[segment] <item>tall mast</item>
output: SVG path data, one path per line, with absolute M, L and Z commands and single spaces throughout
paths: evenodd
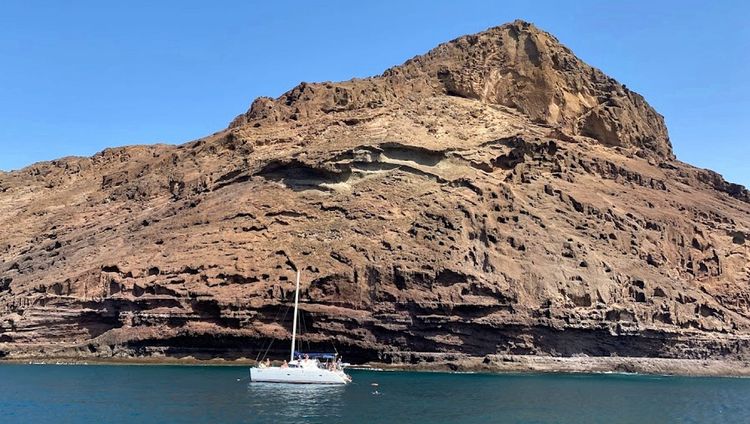
M 296 284 L 295 295 L 295 301 L 293 317 L 293 326 L 291 346 L 291 357 L 290 361 L 294 360 L 295 345 L 296 339 L 296 330 L 297 326 L 298 306 L 299 290 L 300 280 L 300 272 L 301 271 L 297 270 Z

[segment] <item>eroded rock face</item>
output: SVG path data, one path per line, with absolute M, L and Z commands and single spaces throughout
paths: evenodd
M 559 128 L 568 134 L 588 136 L 607 146 L 633 147 L 641 154 L 670 159 L 674 157 L 663 117 L 647 104 L 643 97 L 579 59 L 553 36 L 526 22 L 516 21 L 478 34 L 465 36 L 441 45 L 424 55 L 388 70 L 378 78 L 335 84 L 302 84 L 282 96 L 278 101 L 262 98 L 256 101 L 246 115 L 240 117 L 236 124 L 255 120 L 304 119 L 335 111 L 379 107 L 412 99 L 416 96 L 427 96 L 443 94 L 479 100 L 484 103 L 507 106 L 524 114 L 534 122 Z
M 225 130 L 184 146 L 140 146 L 109 149 L 91 158 L 67 158 L 0 175 L 0 354 L 11 357 L 50 356 L 106 357 L 133 356 L 255 357 L 274 338 L 273 351 L 284 352 L 289 335 L 294 269 L 302 269 L 303 344 L 328 349 L 332 343 L 351 360 L 415 361 L 442 352 L 477 356 L 503 354 L 748 358 L 750 279 L 750 196 L 745 188 L 674 159 L 662 118 L 639 96 L 579 60 L 550 35 L 520 21 L 446 43 L 375 78 L 338 83 L 302 84 L 277 99 L 260 98 Z

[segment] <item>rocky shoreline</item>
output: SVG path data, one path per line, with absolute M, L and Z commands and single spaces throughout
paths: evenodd
M 370 364 L 371 366 L 386 369 L 393 369 L 415 371 L 442 371 L 504 373 L 582 373 L 586 374 L 611 373 L 705 377 L 750 377 L 750 361 L 659 358 L 629 357 L 562 357 L 515 355 L 492 355 L 483 358 L 469 357 L 439 362 L 412 364 Z
M 474 373 L 522 373 L 631 374 L 696 377 L 750 377 L 750 361 L 734 360 L 688 359 L 628 357 L 562 357 L 519 355 L 491 355 L 484 357 L 475 357 L 447 354 L 424 354 L 420 362 L 412 363 L 392 363 L 372 362 L 352 365 L 353 369 L 380 371 L 441 372 Z M 180 358 L 163 357 L 159 358 L 130 357 L 116 358 L 87 358 L 50 357 L 46 358 L 16 358 L 0 360 L 0 365 L 4 363 L 39 365 L 120 365 L 153 366 L 173 365 L 180 366 L 253 366 L 257 361 L 250 359 L 242 359 L 227 360 L 220 358 L 203 360 L 190 357 Z

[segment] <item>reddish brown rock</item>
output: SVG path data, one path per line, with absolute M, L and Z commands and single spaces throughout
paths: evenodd
M 750 331 L 750 195 L 744 187 L 726 182 L 718 174 L 675 161 L 663 119 L 640 96 L 582 62 L 550 35 L 520 21 L 476 34 L 459 38 L 373 78 L 336 83 L 301 84 L 278 99 L 259 98 L 224 131 L 182 146 L 137 146 L 109 149 L 90 158 L 67 158 L 0 175 L 0 353 L 12 358 L 48 356 L 107 357 L 255 357 L 269 339 L 288 340 L 294 269 L 302 269 L 302 313 L 307 331 L 301 339 L 316 349 L 334 346 L 353 360 L 418 361 L 439 353 L 484 357 L 490 355 L 616 356 L 747 360 Z M 287 346 L 278 341 L 271 351 Z

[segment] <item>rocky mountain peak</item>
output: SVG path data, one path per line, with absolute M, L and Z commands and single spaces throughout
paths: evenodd
M 511 107 L 525 114 L 535 122 L 560 128 L 572 135 L 588 136 L 607 146 L 637 147 L 642 155 L 653 155 L 670 159 L 674 157 L 663 117 L 647 104 L 643 97 L 579 59 L 553 36 L 530 23 L 518 20 L 511 23 L 489 29 L 477 34 L 464 36 L 443 44 L 429 52 L 387 72 L 386 75 L 411 74 L 416 73 L 433 77 L 436 86 L 446 94 L 476 99 L 483 102 Z
M 536 123 L 560 129 L 564 133 L 589 137 L 604 145 L 635 149 L 639 157 L 654 156 L 663 159 L 675 159 L 664 119 L 638 94 L 579 59 L 553 36 L 530 23 L 518 20 L 476 34 L 463 36 L 438 46 L 424 55 L 413 58 L 401 65 L 388 69 L 381 76 L 337 83 L 302 83 L 277 99 L 258 98 L 249 111 L 233 122 L 231 126 L 239 126 L 249 121 L 268 120 L 297 120 L 335 111 L 382 107 L 436 95 L 457 96 L 516 109 Z

